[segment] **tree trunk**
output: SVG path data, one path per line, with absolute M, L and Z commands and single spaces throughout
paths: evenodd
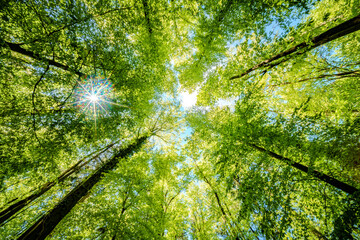
M 315 228 L 315 227 L 311 225 L 309 226 L 312 233 L 320 240 L 328 240 L 328 238 Z
M 339 189 L 347 193 L 352 194 L 353 194 L 358 191 L 358 189 L 352 186 L 338 180 L 332 177 L 318 171 L 310 169 L 306 166 L 295 162 L 290 159 L 277 154 L 271 151 L 269 151 L 265 149 L 254 144 L 247 144 L 250 146 L 262 152 L 264 152 L 268 154 L 272 157 L 282 161 L 291 166 L 297 168 L 297 169 L 309 174 L 333 186 L 334 187 Z
M 107 146 L 101 150 L 97 154 L 86 161 L 84 163 L 84 161 L 87 157 L 83 158 L 60 175 L 54 180 L 48 182 L 42 185 L 40 189 L 36 192 L 25 198 L 7 207 L 7 208 L 0 212 L 0 226 L 6 221 L 19 211 L 32 202 L 44 194 L 48 191 L 59 182 L 63 181 L 68 177 L 79 170 L 82 167 L 87 164 L 92 160 L 96 158 L 103 153 L 113 146 L 116 143 L 112 143 Z M 90 156 L 96 153 L 96 152 L 90 154 Z
M 142 0 L 142 2 L 144 10 L 144 17 L 145 17 L 148 30 L 150 37 L 152 33 L 153 32 L 150 21 L 149 14 L 149 7 L 147 1 L 148 0 Z
M 302 54 L 312 49 L 331 41 L 341 37 L 359 30 L 360 28 L 360 15 L 355 17 L 326 31 L 323 33 L 313 38 L 308 42 L 303 42 L 278 54 L 277 54 L 270 58 L 248 69 L 244 72 L 239 75 L 234 76 L 229 79 L 231 80 L 240 78 L 252 72 L 253 71 L 262 67 L 267 67 L 271 68 L 279 64 L 288 60 L 291 54 L 298 55 Z M 281 59 L 278 63 L 274 61 Z
M 21 235 L 18 239 L 27 239 L 31 240 L 40 239 L 45 239 L 52 231 L 63 218 L 67 215 L 83 196 L 87 195 L 90 190 L 103 178 L 104 174 L 115 168 L 120 159 L 125 157 L 129 155 L 140 148 L 145 141 L 147 140 L 148 136 L 143 136 L 135 141 L 135 142 L 124 149 L 121 150 L 117 153 L 107 162 L 88 178 L 81 183 L 63 198 L 55 207 L 42 217 Z

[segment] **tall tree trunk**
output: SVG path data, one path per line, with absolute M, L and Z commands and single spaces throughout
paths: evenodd
M 31 240 L 40 239 L 45 239 L 52 231 L 57 225 L 72 209 L 78 202 L 82 197 L 86 196 L 93 187 L 103 178 L 104 174 L 115 168 L 120 159 L 125 157 L 129 155 L 140 148 L 146 140 L 147 140 L 148 136 L 139 137 L 135 142 L 124 149 L 122 149 L 117 153 L 108 161 L 94 173 L 88 178 L 81 183 L 63 198 L 55 207 L 42 217 L 21 235 L 18 239 L 27 239 Z
M 270 58 L 248 69 L 239 75 L 234 76 L 229 79 L 231 80 L 240 78 L 252 72 L 253 71 L 262 67 L 267 67 L 271 68 L 277 65 L 290 59 L 291 54 L 298 55 L 302 54 L 312 49 L 331 41 L 359 30 L 360 30 L 360 15 L 355 17 L 326 31 L 319 35 L 313 38 L 308 42 L 303 42 L 278 54 L 277 54 Z M 279 59 L 281 61 L 274 62 Z
M 55 186 L 57 182 L 61 182 L 87 164 L 91 161 L 96 158 L 100 155 L 105 152 L 112 147 L 115 143 L 111 143 L 104 148 L 100 150 L 90 154 L 90 156 L 96 154 L 94 153 L 98 153 L 97 154 L 86 161 L 84 163 L 84 161 L 88 156 L 84 158 L 83 158 L 60 175 L 54 180 L 48 182 L 42 185 L 40 189 L 34 193 L 27 197 L 21 200 L 16 202 L 9 206 L 7 208 L 0 212 L 0 226 L 6 221 L 19 211 L 32 202 L 44 194 L 48 191 L 54 186 Z
M 142 0 L 142 2 L 144 10 L 144 16 L 146 20 L 146 22 L 148 29 L 148 30 L 150 37 L 153 31 L 151 26 L 151 22 L 149 16 L 150 15 L 149 12 L 150 9 L 148 5 L 147 0 Z
M 29 44 L 27 43 L 18 43 L 20 44 L 4 41 L 5 45 L 7 45 L 12 51 L 29 57 L 40 61 L 44 61 L 48 63 L 48 64 L 76 74 L 80 77 L 84 75 L 83 73 L 66 65 L 39 55 L 39 54 L 33 52 L 25 49 L 21 47 L 23 44 Z M 38 39 L 34 39 L 28 43 L 34 43 L 45 39 L 56 33 L 75 25 L 81 23 L 81 22 L 90 20 L 92 17 L 95 18 L 100 17 L 112 12 L 125 10 L 129 10 L 133 8 L 132 6 L 129 7 L 115 8 L 96 15 L 90 15 L 86 17 L 69 23 L 58 29 L 54 30 L 43 37 Z
M 346 183 L 340 181 L 332 177 L 318 171 L 310 169 L 306 166 L 299 163 L 297 163 L 288 158 L 284 157 L 273 152 L 265 149 L 254 144 L 247 144 L 250 146 L 262 152 L 264 152 L 268 154 L 272 157 L 282 161 L 291 166 L 297 168 L 297 169 L 309 174 L 333 186 L 334 187 L 339 189 L 347 193 L 352 194 L 353 194 L 358 191 L 358 189 Z

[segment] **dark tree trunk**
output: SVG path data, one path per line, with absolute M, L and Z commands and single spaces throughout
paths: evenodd
M 16 202 L 9 206 L 7 208 L 0 212 L 0 226 L 6 221 L 19 211 L 45 193 L 51 189 L 57 182 L 61 182 L 71 175 L 76 172 L 82 167 L 88 163 L 92 160 L 98 157 L 98 156 L 106 151 L 114 145 L 116 143 L 112 143 L 107 146 L 103 149 L 94 156 L 84 162 L 86 158 L 86 157 L 80 160 L 56 178 L 56 180 L 50 181 L 42 185 L 40 189 L 34 193 L 27 197 L 21 200 Z M 90 156 L 94 154 L 93 152 Z
M 329 239 L 315 228 L 316 227 L 310 226 L 310 229 L 313 234 L 320 240 L 327 240 Z
M 150 37 L 153 31 L 152 29 L 150 19 L 149 17 L 150 13 L 149 15 L 149 10 L 150 10 L 148 5 L 147 0 L 142 0 L 142 2 L 144 9 L 144 16 L 146 20 L 147 28 L 148 26 L 148 31 L 150 35 Z
M 234 76 L 229 79 L 231 80 L 240 78 L 252 72 L 253 71 L 262 67 L 266 67 L 271 68 L 281 63 L 286 61 L 290 58 L 292 54 L 299 55 L 304 53 L 310 50 L 326 43 L 341 37 L 359 30 L 360 28 L 360 15 L 355 17 L 326 31 L 323 33 L 313 38 L 308 42 L 303 42 L 278 54 L 277 54 L 270 58 L 248 69 L 239 75 Z M 281 61 L 274 62 L 279 59 Z
M 250 146 L 262 152 L 264 152 L 268 154 L 272 157 L 282 161 L 291 166 L 297 168 L 297 169 L 309 174 L 333 186 L 334 187 L 339 189 L 347 193 L 352 194 L 353 194 L 358 191 L 358 189 L 346 183 L 340 181 L 332 177 L 318 171 L 310 169 L 306 166 L 295 162 L 290 159 L 277 154 L 271 151 L 269 151 L 265 149 L 254 144 L 247 144 Z
M 115 168 L 120 159 L 128 156 L 135 151 L 138 150 L 147 139 L 149 137 L 145 136 L 136 140 L 135 142 L 124 149 L 121 150 L 117 153 L 108 161 L 87 179 L 85 180 L 63 198 L 55 207 L 42 217 L 21 235 L 18 239 L 27 239 L 31 240 L 40 239 L 45 239 L 52 231 L 57 225 L 72 209 L 79 201 L 82 197 L 86 196 L 93 187 L 103 178 L 104 174 Z

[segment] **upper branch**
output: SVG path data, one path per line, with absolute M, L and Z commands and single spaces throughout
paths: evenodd
M 276 66 L 283 62 L 287 61 L 293 54 L 298 55 L 302 54 L 312 49 L 331 41 L 359 30 L 360 28 L 360 15 L 355 17 L 326 31 L 319 35 L 313 38 L 308 42 L 303 42 L 278 54 L 277 54 L 270 58 L 248 69 L 239 75 L 234 76 L 229 79 L 231 80 L 240 78 L 262 67 L 267 67 L 271 68 Z M 279 59 L 281 61 L 274 62 Z
M 83 76 L 84 74 L 77 70 L 73 69 L 70 69 L 72 68 L 68 66 L 50 59 L 43 57 L 38 54 L 31 51 L 27 50 L 23 48 L 18 44 L 7 42 L 5 40 L 5 44 L 9 46 L 9 48 L 13 51 L 32 58 L 41 61 L 45 61 L 50 65 L 60 68 L 66 71 L 69 71 L 78 75 L 79 76 Z

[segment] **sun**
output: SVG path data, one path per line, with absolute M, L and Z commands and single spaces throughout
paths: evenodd
M 96 121 L 96 118 L 102 117 L 109 116 L 110 105 L 112 104 L 111 97 L 113 89 L 111 84 L 109 80 L 101 76 L 87 76 L 83 81 L 79 82 L 77 87 L 75 91 L 75 96 L 76 100 L 73 104 L 78 108 L 80 108 L 82 113 Z
M 75 101 L 69 104 L 79 109 L 79 115 L 84 115 L 86 119 L 90 119 L 94 121 L 95 136 L 96 134 L 97 119 L 107 117 L 111 117 L 111 106 L 114 105 L 132 110 L 133 108 L 122 104 L 116 103 L 115 97 L 114 90 L 110 81 L 106 78 L 101 75 L 93 75 L 91 76 L 86 76 L 82 81 L 78 81 L 74 93 Z
M 87 97 L 88 99 L 89 100 L 91 101 L 89 102 L 96 103 L 99 101 L 99 97 L 95 94 L 93 94 Z

